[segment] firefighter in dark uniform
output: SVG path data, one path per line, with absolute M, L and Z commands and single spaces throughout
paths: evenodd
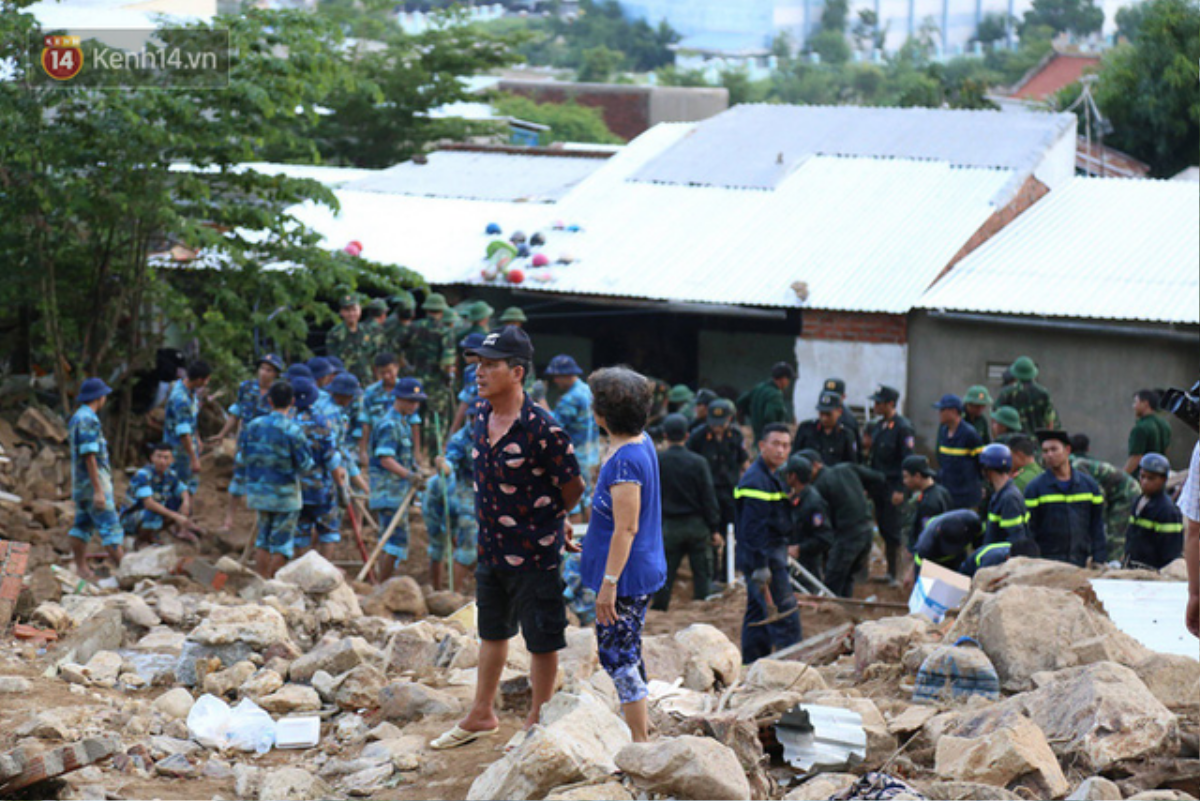
M 1025 489 L 1025 501 L 1030 514 L 1029 528 L 1045 559 L 1072 563 L 1079 567 L 1085 567 L 1090 558 L 1097 565 L 1107 561 L 1108 550 L 1104 526 L 1104 497 L 1099 485 L 1088 475 L 1072 467 L 1069 458 L 1071 451 L 1070 439 L 1065 432 L 1056 430 L 1039 430 L 1036 435 L 1041 443 L 1045 472 L 1033 479 Z
M 820 395 L 817 407 L 818 417 L 801 423 L 797 428 L 793 445 L 793 453 L 808 449 L 816 450 L 821 456 L 823 463 L 830 466 L 842 463 L 858 463 L 858 441 L 856 432 L 845 427 L 841 397 L 835 393 L 824 391 Z
M 913 523 L 907 545 L 910 551 L 914 549 L 918 539 L 930 520 L 953 509 L 953 500 L 948 491 L 935 481 L 935 472 L 925 456 L 915 454 L 906 458 L 902 465 L 904 486 L 912 493 L 916 502 Z
M 808 459 L 794 454 L 789 459 L 785 468 L 785 477 L 790 490 L 791 502 L 792 533 L 788 554 L 819 580 L 824 581 L 824 567 L 826 556 L 832 545 L 834 536 L 828 504 L 811 484 L 812 464 Z M 809 477 L 802 481 L 800 477 Z
M 1165 491 L 1166 483 L 1170 470 L 1169 462 L 1163 455 L 1151 452 L 1143 455 L 1139 463 L 1139 480 L 1143 495 L 1135 502 L 1125 537 L 1124 563 L 1126 567 L 1146 567 L 1159 570 L 1181 556 L 1183 544 L 1183 524 L 1182 513 Z
M 963 403 L 957 395 L 945 394 L 933 407 L 939 410 L 940 424 L 937 437 L 938 460 L 939 466 L 938 480 L 951 494 L 956 508 L 979 509 L 983 499 L 983 491 L 978 461 L 983 445 L 975 428 L 963 419 Z
M 687 449 L 705 458 L 710 468 L 720 514 L 720 533 L 723 539 L 729 526 L 736 523 L 736 508 L 733 491 L 749 458 L 741 428 L 734 424 L 735 408 L 732 401 L 721 398 L 711 402 L 708 407 L 707 421 L 691 433 L 687 442 Z M 720 548 L 714 548 L 714 576 L 721 576 L 719 554 Z
M 881 473 L 855 463 L 846 463 L 830 466 L 823 465 L 820 454 L 813 450 L 807 449 L 797 454 L 809 460 L 813 467 L 812 477 L 796 476 L 805 487 L 811 483 L 829 506 L 835 531 L 833 544 L 827 557 L 824 582 L 831 591 L 842 597 L 853 597 L 854 575 L 866 567 L 870 553 L 873 533 L 872 518 L 867 493 L 877 494 L 887 490 L 887 481 Z
M 912 453 L 916 435 L 910 422 L 895 410 L 900 394 L 895 388 L 880 384 L 871 398 L 874 412 L 878 417 L 864 441 L 869 449 L 868 465 L 885 476 L 890 489 L 882 497 L 874 498 L 877 525 L 884 540 L 889 583 L 895 587 L 900 574 L 899 569 L 901 538 L 901 520 L 900 507 L 904 500 L 903 462 Z
M 993 491 L 989 502 L 983 546 L 1004 542 L 1013 543 L 1031 538 L 1028 523 L 1030 517 L 1023 494 L 1017 487 L 1011 475 L 1013 467 L 1012 453 L 1006 444 L 992 443 L 984 448 L 980 456 L 980 463 L 985 481 L 989 483 Z

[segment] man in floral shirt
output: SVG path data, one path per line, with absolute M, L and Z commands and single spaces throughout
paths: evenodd
M 549 412 L 535 405 L 523 390 L 523 383 L 532 368 L 533 345 L 521 329 L 511 326 L 489 335 L 474 352 L 480 359 L 476 380 L 483 403 L 472 424 L 476 509 L 479 526 L 476 574 L 479 636 L 481 641 L 475 702 L 465 718 L 430 744 L 435 749 L 455 748 L 496 732 L 500 724 L 493 708 L 510 639 L 521 630 L 531 657 L 532 702 L 526 729 L 538 720 L 541 707 L 551 697 L 558 666 L 557 652 L 565 647 L 566 614 L 560 568 L 563 548 L 578 550 L 566 535 L 566 513 L 580 500 L 584 484 L 570 438 Z

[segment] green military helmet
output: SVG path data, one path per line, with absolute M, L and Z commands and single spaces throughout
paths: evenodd
M 400 292 L 390 297 L 389 300 L 393 306 L 397 306 L 405 310 L 411 311 L 415 310 L 415 300 L 411 292 L 402 289 Z
M 388 312 L 386 301 L 382 298 L 375 298 L 365 305 L 365 309 L 373 312 L 384 313 Z
M 1013 432 L 1018 432 L 1022 431 L 1022 421 L 1019 413 L 1014 407 L 1008 406 L 1001 406 L 992 413 L 991 418 L 994 423 L 998 423 Z
M 359 305 L 361 305 L 361 297 L 357 294 L 352 292 L 348 292 L 341 295 L 339 299 L 339 309 L 344 309 Z
M 447 312 L 449 307 L 443 294 L 435 292 L 432 292 L 427 296 L 422 305 L 422 309 L 427 312 Z
M 1032 381 L 1036 379 L 1038 375 L 1038 368 L 1032 359 L 1027 356 L 1021 356 L 1014 361 L 1010 368 L 1014 377 L 1020 381 Z
M 519 307 L 513 306 L 505 309 L 499 318 L 499 322 L 503 324 L 522 323 L 527 323 L 528 321 L 524 311 Z
M 690 388 L 683 384 L 679 384 L 672 387 L 669 391 L 667 397 L 668 402 L 673 403 L 687 403 L 693 400 L 694 394 Z
M 474 323 L 481 322 L 490 318 L 494 315 L 495 311 L 486 301 L 479 300 L 465 310 L 465 316 L 469 321 Z
M 981 385 L 972 385 L 966 392 L 963 399 L 964 404 L 971 405 L 982 405 L 991 406 L 994 401 L 987 388 Z

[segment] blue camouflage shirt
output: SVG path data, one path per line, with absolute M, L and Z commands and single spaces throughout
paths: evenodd
M 177 501 L 181 501 L 188 489 L 171 467 L 164 473 L 160 475 L 153 465 L 146 465 L 137 471 L 131 479 L 125 497 L 125 503 L 121 514 L 137 509 L 143 508 L 145 499 L 151 499 L 164 506 L 168 506 Z
M 446 446 L 445 459 L 450 466 L 453 474 L 461 481 L 465 482 L 469 486 L 473 484 L 473 470 L 474 466 L 473 447 L 471 435 L 471 422 L 470 420 L 451 437 Z
M 195 393 L 188 390 L 183 380 L 177 380 L 172 386 L 165 405 L 164 440 L 167 445 L 178 448 L 184 435 L 195 435 L 199 408 L 198 399 Z
M 104 491 L 109 496 L 112 492 L 111 470 L 107 445 L 98 416 L 92 408 L 83 404 L 69 420 L 69 437 L 72 472 L 72 499 L 77 503 L 84 502 L 89 503 L 93 500 L 94 492 L 85 459 L 88 454 L 95 455 L 98 477 Z
M 257 511 L 278 512 L 299 511 L 302 507 L 301 477 L 313 468 L 314 464 L 308 442 L 299 424 L 278 410 L 254 421 L 248 427 L 246 441 L 237 458 L 245 469 L 248 507 Z
M 323 505 L 335 494 L 333 471 L 342 465 L 342 459 L 338 444 L 338 421 L 316 409 L 315 403 L 313 408 L 298 412 L 295 418 L 307 440 L 314 467 L 301 476 L 302 500 L 304 505 Z
M 598 456 L 598 431 L 592 412 L 593 397 L 590 388 L 584 380 L 577 380 L 559 399 L 553 411 L 554 416 L 569 436 L 574 447 L 576 456 L 580 464 L 586 466 L 594 464 Z
M 463 403 L 470 404 L 479 399 L 478 388 L 476 377 L 478 365 L 473 363 L 468 365 L 464 368 L 463 379 L 463 387 L 458 394 L 457 399 Z
M 359 436 L 361 436 L 361 425 L 367 425 L 376 426 L 394 407 L 395 397 L 392 390 L 384 387 L 382 381 L 371 384 L 364 392 L 361 402 L 361 408 L 358 419 L 360 426 Z M 414 413 L 406 417 L 407 422 L 412 425 L 421 423 L 420 414 Z
M 404 416 L 393 408 L 371 430 L 369 446 L 369 476 L 371 492 L 369 507 L 373 509 L 395 509 L 399 507 L 408 491 L 411 482 L 385 469 L 381 460 L 390 456 L 407 470 L 415 470 L 411 428 Z
M 252 421 L 270 413 L 271 409 L 265 393 L 260 386 L 257 380 L 253 379 L 240 383 L 236 401 L 227 411 L 242 420 L 242 430 L 239 436 L 239 444 L 244 436 L 246 426 Z

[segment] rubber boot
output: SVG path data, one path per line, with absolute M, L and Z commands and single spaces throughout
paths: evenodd
M 900 547 L 899 543 L 895 543 L 885 542 L 885 553 L 887 565 L 887 577 L 889 586 L 895 587 L 898 586 L 898 573 L 899 567 Z

